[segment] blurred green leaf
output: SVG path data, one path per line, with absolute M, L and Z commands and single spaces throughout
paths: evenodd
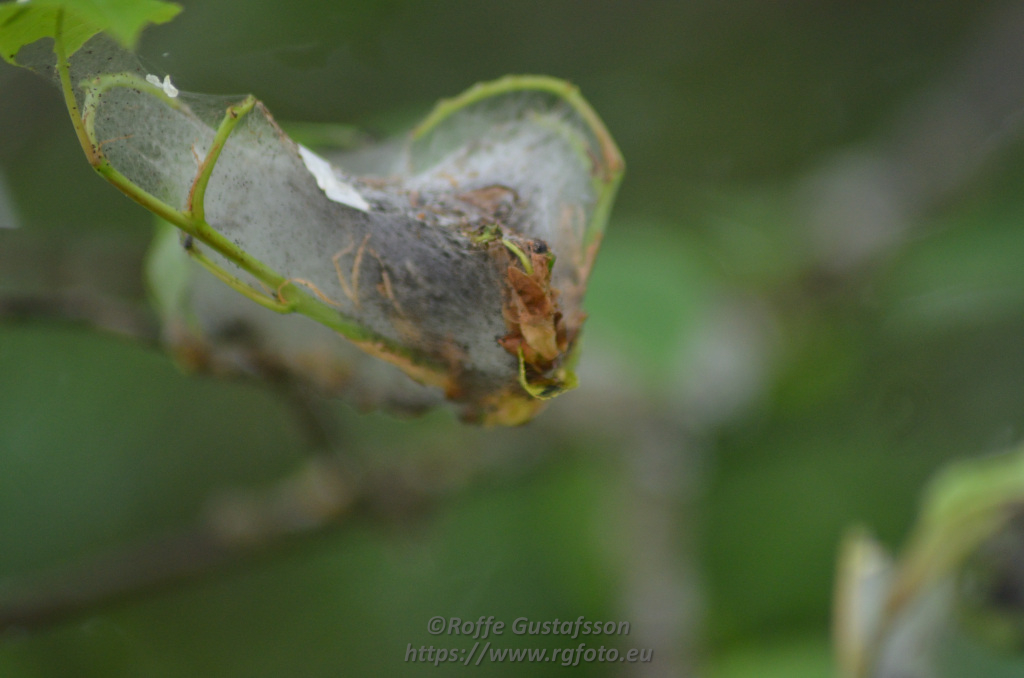
M 809 635 L 804 637 L 766 639 L 753 644 L 731 647 L 710 662 L 707 668 L 707 675 L 711 678 L 821 678 L 832 675 L 834 670 L 828 638 Z

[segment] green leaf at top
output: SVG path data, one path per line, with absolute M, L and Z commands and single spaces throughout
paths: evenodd
M 63 10 L 64 16 L 62 33 L 67 55 L 71 55 L 97 33 L 106 32 L 127 48 L 133 48 L 141 32 L 150 23 L 164 23 L 174 18 L 181 9 L 178 5 L 160 0 L 29 0 L 25 2 L 9 2 L 0 4 L 0 57 L 11 63 L 15 63 L 15 57 L 21 48 L 38 40 L 56 35 L 58 14 Z

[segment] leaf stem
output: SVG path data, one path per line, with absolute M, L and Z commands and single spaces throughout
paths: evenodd
M 205 220 L 205 192 L 215 165 L 229 136 L 241 118 L 246 115 L 252 110 L 256 103 L 255 97 L 250 94 L 240 103 L 227 108 L 225 116 L 201 165 L 189 193 L 186 214 L 190 214 L 199 221 Z
M 533 268 L 529 258 L 522 250 L 521 248 L 506 238 L 502 238 L 501 243 L 517 257 L 528 275 L 533 275 Z
M 54 43 L 54 49 L 56 57 L 56 66 L 65 103 L 78 139 L 91 165 L 96 168 L 99 149 L 92 142 L 83 124 L 82 118 L 70 79 L 70 71 L 63 39 L 64 10 L 60 9 L 57 13 Z

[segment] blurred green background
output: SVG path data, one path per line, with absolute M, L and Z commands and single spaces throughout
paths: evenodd
M 444 411 L 410 421 L 328 405 L 345 453 L 365 464 L 453 473 L 477 457 L 488 472 L 467 475 L 425 506 L 362 517 L 183 584 L 94 609 L 42 630 L 8 630 L 0 636 L 0 676 L 312 676 L 437 674 L 562 675 L 562 665 L 502 663 L 444 669 L 404 662 L 407 644 L 467 648 L 471 642 L 426 633 L 430 617 L 628 620 L 630 636 L 584 639 L 588 646 L 654 647 L 651 665 L 581 663 L 583 675 L 829 676 L 828 626 L 834 559 L 840 536 L 851 523 L 866 523 L 892 548 L 901 543 L 925 480 L 948 459 L 999 451 L 1021 440 L 1024 417 L 1024 148 L 1019 140 L 1024 81 L 1021 3 L 967 1 L 612 2 L 188 1 L 178 20 L 146 31 L 139 50 L 153 73 L 170 73 L 181 89 L 213 93 L 254 92 L 279 119 L 352 123 L 382 138 L 405 130 L 440 98 L 507 73 L 546 73 L 577 83 L 624 151 L 628 170 L 590 286 L 580 389 L 559 399 L 534 424 L 512 431 L 467 429 Z M 301 427 L 288 406 L 262 385 L 186 375 L 159 351 L 69 323 L 19 321 L 10 314 L 0 326 L 0 600 L 18 593 L 25 580 L 192 524 L 223 493 L 269 485 L 299 467 L 307 453 Z M 0 72 L 0 217 L 0 246 L 0 297 L 90 288 L 136 300 L 143 294 L 138 263 L 152 229 L 149 216 L 90 173 L 53 87 L 6 64 Z M 496 647 L 575 647 L 579 640 L 504 634 Z

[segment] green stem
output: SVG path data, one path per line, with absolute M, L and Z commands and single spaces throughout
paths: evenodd
M 62 9 L 57 12 L 54 47 L 57 63 L 57 70 L 64 100 L 79 141 L 91 165 L 97 166 L 96 158 L 99 150 L 91 141 L 83 122 L 70 80 L 70 72 L 63 40 L 63 32 L 64 10 Z
M 529 275 L 533 275 L 533 268 L 529 258 L 526 255 L 520 248 L 508 239 L 503 238 L 501 241 L 505 247 L 511 251 L 520 261 L 526 273 Z
M 215 165 L 229 136 L 241 118 L 249 113 L 256 104 L 255 96 L 249 95 L 239 104 L 228 107 L 225 116 L 201 165 L 189 193 L 186 214 L 190 214 L 199 221 L 205 220 L 205 193 Z
M 294 304 L 285 303 L 267 295 L 261 294 L 244 281 L 228 272 L 208 257 L 193 245 L 187 248 L 190 257 L 196 261 L 216 277 L 233 289 L 263 306 L 278 313 L 291 313 L 294 309 Z
M 82 87 L 86 87 L 85 104 L 86 112 L 84 116 L 87 130 L 91 136 L 95 136 L 93 127 L 89 119 L 90 111 L 95 111 L 99 96 L 117 87 L 129 88 L 152 96 L 159 99 L 168 106 L 179 112 L 190 112 L 187 106 L 179 99 L 168 96 L 162 88 L 131 73 L 110 73 L 98 75 Z

